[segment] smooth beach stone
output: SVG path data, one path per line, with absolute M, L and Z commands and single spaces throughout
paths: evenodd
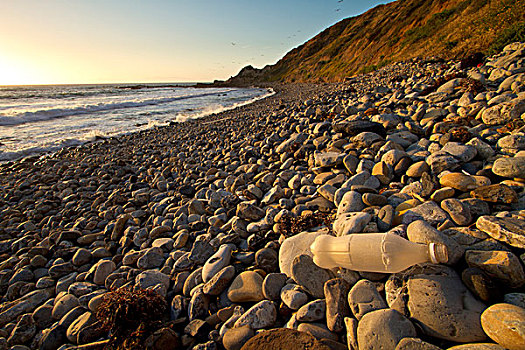
M 246 342 L 246 343 L 242 348 L 242 350 L 286 350 L 290 349 L 299 350 L 332 350 L 329 346 L 325 345 L 316 339 L 315 337 L 308 333 L 292 329 L 282 328 L 275 328 L 277 329 L 265 330 L 260 332 L 255 336 Z
M 373 218 L 370 214 L 363 212 L 351 212 L 349 213 L 345 213 L 340 216 L 334 221 L 333 226 L 334 233 L 338 236 L 342 236 L 354 233 L 358 233 L 362 231 L 371 220 Z
M 78 298 L 71 294 L 66 294 L 56 301 L 53 307 L 52 313 L 52 317 L 55 321 L 60 319 L 71 310 L 79 305 Z
M 277 310 L 274 303 L 267 300 L 263 300 L 258 303 L 254 305 L 239 317 L 235 323 L 233 327 L 241 327 L 246 325 L 250 327 L 255 330 L 270 327 L 274 325 L 277 319 Z
M 203 267 L 202 272 L 202 278 L 204 282 L 208 282 L 217 273 L 225 267 L 230 264 L 231 255 L 233 251 L 233 246 L 228 244 L 224 244 L 219 247 L 216 253 L 211 256 L 206 262 Z
M 440 184 L 444 187 L 449 187 L 465 192 L 470 191 L 478 187 L 476 180 L 473 176 L 467 175 L 457 172 L 454 172 L 443 175 L 440 179 Z
M 315 153 L 314 155 L 315 161 L 316 166 L 323 167 L 334 167 L 342 163 L 343 160 L 346 155 L 342 153 L 334 152 L 323 152 L 319 153 Z
M 387 199 L 385 196 L 371 193 L 366 193 L 362 195 L 362 199 L 365 204 L 371 206 L 381 206 L 386 204 L 387 203 Z
M 293 284 L 286 284 L 281 290 L 280 297 L 283 303 L 289 308 L 293 310 L 298 310 L 302 306 L 308 301 L 308 296 L 302 290 L 299 285 Z
M 439 151 L 433 153 L 429 156 L 425 160 L 430 167 L 433 174 L 438 174 L 446 170 L 452 171 L 458 168 L 460 161 L 451 155 L 445 152 Z
M 93 281 L 96 284 L 100 285 L 104 285 L 105 281 L 105 280 L 116 268 L 116 266 L 114 262 L 110 260 L 102 260 L 94 266 L 91 270 L 95 271 L 94 272 Z
M 255 255 L 255 260 L 256 266 L 262 269 L 267 272 L 275 272 L 278 268 L 278 253 L 274 249 L 268 248 L 264 248 L 257 251 Z
M 88 250 L 84 248 L 78 248 L 71 260 L 72 264 L 76 266 L 81 266 L 90 262 L 92 258 L 92 253 Z
M 229 329 L 224 335 L 222 341 L 224 346 L 226 350 L 240 350 L 247 341 L 252 338 L 255 334 L 254 330 L 253 330 L 248 326 L 238 327 Z
M 192 321 L 196 319 L 203 319 L 209 314 L 210 297 L 202 292 L 202 288 L 196 288 L 192 293 L 187 312 L 189 321 Z
M 256 272 L 252 271 L 244 271 L 235 278 L 229 287 L 227 295 L 229 300 L 233 302 L 238 302 L 259 301 L 263 299 L 262 289 L 263 277 Z
M 514 305 L 503 303 L 495 304 L 486 309 L 481 316 L 481 322 L 483 329 L 490 338 L 503 347 L 512 350 L 520 350 L 525 349 L 525 309 Z
M 485 306 L 472 295 L 463 284 L 458 275 L 451 269 L 445 266 L 429 265 L 423 268 L 412 268 L 403 287 L 395 287 L 398 291 L 387 288 L 387 295 L 394 295 L 398 298 L 407 298 L 406 309 L 410 318 L 418 322 L 424 334 L 442 339 L 458 342 L 474 342 L 486 340 L 486 336 L 481 327 L 480 316 Z M 405 303 L 402 299 L 397 300 L 389 300 L 389 306 L 398 302 Z M 397 288 L 406 288 L 406 297 Z
M 485 215 L 478 218 L 476 222 L 476 227 L 480 230 L 486 233 L 491 237 L 497 240 L 518 248 L 525 249 L 525 221 L 513 218 L 503 218 Z
M 367 313 L 375 310 L 388 308 L 388 305 L 378 291 L 374 284 L 368 280 L 362 279 L 353 286 L 348 294 L 348 303 L 352 312 L 357 320 L 360 320 Z
M 359 349 L 377 349 L 381 348 L 390 349 L 394 349 L 401 340 L 406 337 L 416 337 L 416 329 L 410 320 L 397 311 L 392 309 L 382 309 L 369 312 L 363 316 L 358 325 L 358 331 L 357 329 Z
M 319 340 L 324 339 L 329 339 L 337 341 L 338 339 L 338 335 L 328 329 L 325 324 L 321 323 L 302 323 L 298 326 L 297 330 L 301 332 L 306 332 L 314 337 Z
M 214 274 L 212 278 L 204 284 L 203 289 L 203 293 L 210 295 L 219 295 L 228 287 L 235 276 L 235 268 L 230 265 L 225 267 L 218 272 Z
M 460 200 L 453 198 L 450 198 L 442 200 L 440 205 L 442 209 L 446 211 L 450 216 L 453 221 L 458 225 L 462 226 L 466 226 L 470 224 L 472 220 L 472 218 L 469 207 L 461 202 Z
M 384 232 L 388 231 L 391 227 L 394 219 L 394 209 L 392 205 L 387 205 L 382 207 L 379 211 L 377 219 L 377 225 L 380 232 Z
M 291 270 L 292 262 L 296 256 L 303 254 L 314 256 L 310 249 L 310 246 L 314 241 L 317 236 L 328 233 L 328 229 L 324 228 L 313 232 L 303 232 L 294 236 L 286 238 L 281 245 L 279 252 L 279 264 L 280 272 L 285 274 L 289 277 L 292 277 Z
M 448 216 L 446 212 L 440 208 L 436 202 L 432 201 L 428 201 L 409 209 L 405 212 L 403 216 L 402 223 L 407 225 L 415 221 L 419 220 L 423 220 L 427 222 L 432 225 L 437 225 L 441 224 L 447 220 Z
M 455 193 L 455 190 L 451 187 L 442 187 L 444 188 L 437 189 L 430 197 L 431 200 L 436 202 L 439 203 L 445 199 L 453 197 Z
M 326 301 L 323 299 L 317 299 L 306 304 L 300 307 L 295 315 L 297 322 L 313 322 L 321 320 L 325 318 L 326 314 Z
M 421 177 L 424 172 L 428 173 L 430 172 L 430 168 L 428 164 L 424 161 L 420 161 L 415 163 L 414 163 L 407 169 L 406 174 L 407 176 L 412 177 Z
M 454 265 L 460 260 L 464 253 L 464 248 L 453 239 L 444 234 L 433 227 L 427 222 L 422 220 L 418 220 L 408 225 L 407 230 L 407 238 L 412 242 L 425 244 L 436 243 L 442 243 L 447 247 L 448 255 L 448 264 Z
M 311 295 L 316 298 L 324 298 L 324 285 L 331 277 L 328 271 L 317 266 L 313 261 L 312 257 L 303 254 L 294 258 L 292 265 L 292 277 L 296 283 L 300 285 Z
M 487 302 L 491 300 L 495 300 L 500 299 L 501 295 L 500 289 L 496 283 L 482 270 L 474 267 L 463 270 L 461 277 L 464 284 L 468 287 L 470 291 L 478 297 L 481 301 Z
M 343 214 L 353 212 L 359 212 L 365 208 L 365 205 L 362 200 L 362 196 L 359 192 L 353 191 L 349 191 L 344 194 L 338 206 L 337 215 L 338 218 L 342 216 Z
M 495 161 L 492 167 L 492 171 L 497 175 L 510 178 L 525 178 L 525 157 L 516 157 L 509 158 L 500 158 Z
M 383 185 L 390 183 L 394 176 L 394 174 L 392 166 L 382 161 L 375 164 L 372 170 L 371 175 L 375 176 Z
M 372 132 L 384 137 L 386 136 L 386 130 L 382 124 L 370 121 L 364 120 L 354 120 L 350 121 L 346 121 L 335 124 L 332 126 L 334 131 L 340 133 L 351 136 L 355 136 L 363 132 Z
M 458 142 L 447 142 L 442 149 L 442 151 L 446 152 L 452 155 L 456 158 L 465 163 L 470 161 L 477 155 L 477 151 L 475 147 L 468 145 L 462 144 Z
M 475 198 L 494 203 L 508 203 L 506 204 L 514 203 L 518 201 L 518 196 L 516 192 L 510 187 L 503 184 L 493 184 L 495 185 L 483 186 L 479 187 L 472 191 L 470 193 L 473 198 Z
M 324 293 L 326 300 L 326 322 L 329 330 L 335 332 L 341 332 L 344 328 L 344 317 L 350 316 L 350 310 L 347 301 L 347 296 L 351 286 L 343 278 L 335 278 L 326 282 L 324 286 Z
M 279 299 L 281 289 L 284 287 L 288 278 L 285 273 L 270 273 L 266 275 L 263 281 L 262 290 L 263 294 L 266 299 L 273 301 Z
M 492 251 L 468 250 L 465 255 L 465 259 L 469 266 L 479 268 L 485 272 L 490 276 L 497 279 L 514 288 L 522 287 L 525 283 L 525 272 L 517 256 L 510 252 L 506 251 Z
M 509 293 L 504 295 L 503 301 L 506 303 L 515 305 L 520 307 L 525 308 L 525 293 Z
M 510 134 L 512 135 L 507 135 L 499 139 L 497 143 L 497 146 L 503 149 L 508 149 L 521 150 L 525 149 L 525 135 L 521 134 Z
M 146 289 L 150 287 L 153 287 L 157 285 L 163 285 L 167 291 L 170 284 L 170 277 L 167 275 L 157 270 L 148 270 L 143 272 L 142 272 L 135 277 L 135 284 L 138 288 L 142 289 Z
M 440 350 L 442 349 L 432 344 L 426 342 L 418 338 L 406 337 L 402 339 L 401 339 L 395 348 L 395 350 Z

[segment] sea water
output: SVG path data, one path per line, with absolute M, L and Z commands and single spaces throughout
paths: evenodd
M 204 88 L 186 87 L 174 84 L 112 84 L 110 85 L 57 85 L 35 86 L 0 86 L 0 161 L 14 160 L 30 155 L 56 151 L 64 147 L 80 145 L 93 140 L 146 129 L 155 126 L 197 118 L 237 107 L 271 95 L 272 90 L 256 88 Z

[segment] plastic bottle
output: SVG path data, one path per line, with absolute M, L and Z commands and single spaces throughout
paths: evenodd
M 388 273 L 394 273 L 399 272 L 413 265 L 426 262 L 439 263 L 446 263 L 448 259 L 447 246 L 438 243 L 420 244 L 412 242 L 392 233 L 372 233 L 370 234 L 354 234 L 338 237 L 323 235 L 318 236 L 312 244 L 310 248 L 313 253 L 314 263 L 320 267 L 329 269 L 336 267 L 341 267 L 357 271 Z

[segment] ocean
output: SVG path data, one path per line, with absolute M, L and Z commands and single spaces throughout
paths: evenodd
M 18 159 L 31 155 L 57 151 L 64 147 L 75 146 L 100 138 L 138 131 L 172 122 L 181 122 L 230 109 L 264 98 L 272 94 L 272 90 L 257 88 L 204 88 L 186 87 L 179 84 L 107 84 L 103 85 L 56 85 L 34 86 L 0 86 L 0 162 Z

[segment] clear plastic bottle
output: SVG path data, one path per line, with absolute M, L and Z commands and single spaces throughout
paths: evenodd
M 446 263 L 448 259 L 448 251 L 445 245 L 437 243 L 423 244 L 414 243 L 392 233 L 372 233 L 370 234 L 354 234 L 338 237 L 327 235 L 321 235 L 317 237 L 310 247 L 313 254 L 314 263 L 320 267 L 329 269 L 336 267 L 341 267 L 357 271 L 388 273 L 400 272 L 413 265 L 426 262 L 439 263 Z

